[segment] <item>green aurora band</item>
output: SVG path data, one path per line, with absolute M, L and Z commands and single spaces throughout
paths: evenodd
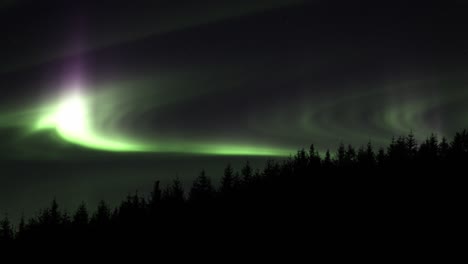
M 238 128 L 249 132 L 247 138 L 241 136 L 237 139 L 220 137 L 212 140 L 176 134 L 159 134 L 155 131 L 147 131 L 149 135 L 142 135 L 137 128 L 129 131 L 127 122 L 147 122 L 143 120 L 131 120 L 142 116 L 149 111 L 157 111 L 165 106 L 178 106 L 202 93 L 211 94 L 212 90 L 186 92 L 183 96 L 171 87 L 164 89 L 151 89 L 155 84 L 150 81 L 115 82 L 99 87 L 77 87 L 68 89 L 59 96 L 35 107 L 26 107 L 17 111 L 4 111 L 0 118 L 0 128 L 14 128 L 22 133 L 11 142 L 15 148 L 24 148 L 29 137 L 33 141 L 45 133 L 53 132 L 57 137 L 47 147 L 53 148 L 53 144 L 62 145 L 66 142 L 84 149 L 115 152 L 195 154 L 212 155 L 275 156 L 286 157 L 295 153 L 298 148 L 310 143 L 316 143 L 321 153 L 335 146 L 340 141 L 357 145 L 371 141 L 377 146 L 387 145 L 392 136 L 408 134 L 411 130 L 420 141 L 433 132 L 440 136 L 450 136 L 453 132 L 463 128 L 468 112 L 465 102 L 468 97 L 468 92 L 455 86 L 451 89 L 446 89 L 443 93 L 437 92 L 432 96 L 427 96 L 427 87 L 433 84 L 435 92 L 441 83 L 425 81 L 396 83 L 384 89 L 355 89 L 353 94 L 342 94 L 330 96 L 321 103 L 312 104 L 295 102 L 297 106 L 281 108 L 272 107 L 265 113 L 253 113 L 247 126 Z M 257 141 L 263 134 L 284 140 Z M 144 87 L 139 94 L 129 92 L 131 87 Z M 41 155 L 39 151 L 29 151 L 35 155 Z M 400 89 L 405 92 L 395 93 L 395 89 Z M 35 147 L 29 144 L 28 151 Z
M 28 110 L 3 115 L 0 120 L 3 127 L 15 127 L 25 131 L 24 136 L 28 137 L 43 131 L 55 131 L 62 140 L 86 148 L 103 151 L 124 152 L 169 153 L 192 154 L 225 155 L 266 156 L 286 156 L 293 153 L 293 149 L 236 144 L 205 142 L 196 142 L 179 139 L 140 140 L 128 135 L 116 132 L 120 116 L 131 110 L 122 111 L 129 102 L 122 102 L 122 98 L 132 98 L 123 92 L 128 86 L 123 86 L 121 90 L 117 89 L 106 89 L 102 92 L 91 95 L 80 87 L 75 87 L 58 98 L 40 107 L 32 108 Z M 138 110 L 144 112 L 146 108 L 143 104 Z M 103 124 L 111 124 L 103 129 L 99 128 Z M 141 106 L 141 97 L 139 101 Z M 150 105 L 146 107 L 155 107 Z

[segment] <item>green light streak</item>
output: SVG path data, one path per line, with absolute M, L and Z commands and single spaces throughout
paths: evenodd
M 78 94 L 73 94 L 62 101 L 53 112 L 41 117 L 37 123 L 34 130 L 51 129 L 56 129 L 57 133 L 64 139 L 70 142 L 86 147 L 99 150 L 118 151 L 142 151 L 147 150 L 142 146 L 126 142 L 116 139 L 109 138 L 101 135 L 93 129 L 91 119 L 92 118 L 91 114 L 88 110 L 88 104 L 85 98 Z
M 257 147 L 237 145 L 207 143 L 193 142 L 170 142 L 167 140 L 144 142 L 139 141 L 125 137 L 114 137 L 96 129 L 93 125 L 97 122 L 93 117 L 99 117 L 99 113 L 91 113 L 90 108 L 92 101 L 90 98 L 76 92 L 63 98 L 57 103 L 45 109 L 36 122 L 31 130 L 33 133 L 45 130 L 55 130 L 62 139 L 68 142 L 88 148 L 98 150 L 120 152 L 161 152 L 193 154 L 224 155 L 270 156 L 286 156 L 293 152 L 289 150 L 274 148 Z M 112 112 L 117 113 L 118 109 L 107 109 L 108 114 Z
M 0 117 L 0 132 L 5 132 L 2 145 L 8 144 L 9 150 L 4 151 L 34 158 L 42 153 L 44 148 L 50 148 L 50 156 L 59 157 L 65 151 L 72 151 L 68 154 L 74 155 L 76 148 L 70 148 L 70 144 L 94 151 L 189 154 L 212 155 L 266 156 L 285 156 L 294 155 L 297 149 L 313 142 L 321 153 L 328 148 L 334 149 L 340 141 L 358 146 L 371 140 L 374 146 L 383 146 L 394 136 L 405 135 L 412 130 L 418 139 L 424 139 L 428 133 L 435 132 L 440 136 L 448 135 L 463 128 L 467 120 L 468 109 L 465 104 L 468 92 L 456 87 L 432 94 L 421 94 L 419 87 L 426 87 L 426 83 L 395 84 L 391 89 L 366 89 L 350 94 L 335 94 L 336 96 L 322 97 L 320 102 L 313 104 L 296 103 L 298 107 L 266 108 L 261 112 L 252 113 L 247 124 L 238 130 L 245 129 L 238 137 L 223 138 L 223 131 L 213 131 L 213 127 L 208 127 L 206 136 L 197 131 L 192 135 L 189 129 L 182 133 L 174 128 L 168 130 L 165 123 L 146 125 L 155 116 L 173 113 L 166 110 L 188 104 L 201 95 L 211 94 L 212 90 L 185 90 L 181 93 L 185 86 L 181 84 L 175 85 L 158 80 L 157 85 L 166 88 L 155 89 L 156 82 L 139 81 L 113 82 L 106 86 L 96 86 L 77 89 L 60 98 L 51 99 L 37 106 L 27 105 L 14 111 L 12 106 L 3 106 Z M 265 144 L 259 143 L 264 136 L 271 141 Z M 132 92 L 137 86 L 139 93 Z

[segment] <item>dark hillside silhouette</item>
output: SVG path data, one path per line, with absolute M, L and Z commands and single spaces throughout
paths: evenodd
M 388 147 L 375 150 L 371 142 L 356 149 L 352 146 L 341 143 L 333 157 L 328 150 L 323 158 L 312 144 L 308 150 L 301 149 L 293 156 L 281 162 L 268 160 L 263 170 L 255 172 L 248 161 L 239 173 L 228 164 L 217 189 L 203 169 L 187 193 L 178 179 L 163 189 L 156 181 L 149 196 L 130 195 L 115 208 L 111 208 L 105 201 L 101 201 L 96 209 L 89 209 L 83 202 L 71 215 L 61 209 L 59 203 L 54 199 L 48 208 L 41 210 L 38 215 L 27 220 L 23 217 L 18 225 L 13 226 L 6 217 L 0 221 L 0 244 L 95 241 L 131 241 L 135 239 L 148 239 L 156 244 L 175 243 L 179 240 L 192 241 L 203 238 L 213 240 L 254 237 L 265 237 L 298 234 L 305 236 L 309 234 L 331 240 L 334 236 L 347 237 L 365 237 L 375 231 L 380 236 L 394 237 L 409 230 L 416 236 L 424 237 L 436 234 L 436 228 L 441 219 L 453 219 L 453 225 L 461 211 L 459 207 L 466 197 L 464 187 L 460 184 L 468 161 L 468 134 L 465 130 L 456 134 L 452 141 L 432 135 L 418 145 L 412 133 L 407 136 L 394 138 Z M 454 225 L 446 226 L 449 231 Z

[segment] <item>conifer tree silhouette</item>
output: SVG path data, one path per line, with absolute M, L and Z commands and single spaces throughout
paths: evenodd
M 252 180 L 253 174 L 253 170 L 251 166 L 249 161 L 247 161 L 245 165 L 242 169 L 241 172 L 242 176 L 242 180 L 244 184 L 250 184 Z
M 109 224 L 110 220 L 111 213 L 110 209 L 104 200 L 101 200 L 98 205 L 96 212 L 93 215 L 90 221 L 90 223 L 96 226 L 105 226 Z
M 382 147 L 380 148 L 379 149 L 376 158 L 377 164 L 381 167 L 385 167 L 387 159 L 387 156 L 383 147 Z
M 445 161 L 449 156 L 450 146 L 448 142 L 446 137 L 443 137 L 440 143 L 439 144 L 439 148 L 438 146 L 439 152 L 438 157 L 439 155 L 440 159 Z
M 55 197 L 52 201 L 50 209 L 50 225 L 56 227 L 54 226 L 58 226 L 61 223 L 62 219 L 58 204 L 56 200 L 56 198 Z
M 81 202 L 74 215 L 73 218 L 72 224 L 77 227 L 80 228 L 86 226 L 89 222 L 89 216 L 87 208 L 85 202 Z
M 362 145 L 359 149 L 356 157 L 359 167 L 364 168 L 374 168 L 376 165 L 376 156 L 373 149 L 371 142 L 369 141 L 365 149 Z
M 373 149 L 372 143 L 369 141 L 367 145 L 366 151 L 366 155 L 367 165 L 372 168 L 375 167 L 376 163 L 376 156 Z
M 354 163 L 355 164 L 357 156 L 356 153 L 355 148 L 350 145 L 348 145 L 347 149 L 346 149 L 344 161 L 344 166 L 348 167 L 352 167 Z
M 314 169 L 315 169 L 319 168 L 321 164 L 321 160 L 320 156 L 318 152 L 315 148 L 314 144 L 311 144 L 310 148 L 309 149 L 309 164 L 308 162 L 309 168 L 309 172 L 310 172 Z
M 206 176 L 206 174 L 205 170 L 202 170 L 200 174 L 195 180 L 190 191 L 189 196 L 190 201 L 196 202 L 207 201 L 214 197 L 214 188 L 212 185 L 210 178 Z
M 13 230 L 9 219 L 7 215 L 0 221 L 0 243 L 7 243 L 13 240 L 14 236 Z
M 416 155 L 418 146 L 413 132 L 412 130 L 406 138 L 406 146 L 407 144 L 406 150 L 407 152 L 408 160 L 412 160 Z
M 468 148 L 468 133 L 465 129 L 461 132 L 457 132 L 455 135 L 450 147 L 450 151 L 451 157 L 452 157 L 454 162 L 458 163 L 463 160 L 467 158 Z
M 162 192 L 160 188 L 160 182 L 158 181 L 156 181 L 153 186 L 153 191 L 152 189 L 149 203 L 152 209 L 154 209 L 160 204 L 162 195 Z
M 234 172 L 232 166 L 229 164 L 225 167 L 224 174 L 221 180 L 220 192 L 226 195 L 230 195 L 233 192 L 235 184 Z
M 333 162 L 331 156 L 330 151 L 331 150 L 327 149 L 324 160 L 323 165 L 326 168 L 331 168 L 333 166 Z
M 346 163 L 346 152 L 345 145 L 341 142 L 337 150 L 336 157 L 336 162 L 339 167 L 344 167 Z
M 16 235 L 16 238 L 20 240 L 24 239 L 25 236 L 27 231 L 26 227 L 26 223 L 24 213 L 22 213 L 18 227 L 18 231 Z
M 185 197 L 184 190 L 182 186 L 182 184 L 179 178 L 176 178 L 171 185 L 167 186 L 163 193 L 162 198 L 165 201 L 171 203 L 179 204 L 184 202 L 185 201 Z
M 130 195 L 113 209 L 105 201 L 101 201 L 90 218 L 86 204 L 82 202 L 71 217 L 65 210 L 61 211 L 55 197 L 49 207 L 40 211 L 38 215 L 27 220 L 22 217 L 17 230 L 13 228 L 7 216 L 0 223 L 0 243 L 10 243 L 16 240 L 23 242 L 64 242 L 69 241 L 82 242 L 97 239 L 104 242 L 119 239 L 126 242 L 145 237 L 157 237 L 162 244 L 168 240 L 192 236 L 198 241 L 201 237 L 216 233 L 227 235 L 226 229 L 250 231 L 256 229 L 246 223 L 268 223 L 283 217 L 287 222 L 276 221 L 276 229 L 284 226 L 305 228 L 300 224 L 298 214 L 313 212 L 315 217 L 327 215 L 325 222 L 333 223 L 333 218 L 341 219 L 343 215 L 375 217 L 379 209 L 392 211 L 395 215 L 405 211 L 405 217 L 420 209 L 427 198 L 432 209 L 436 203 L 431 202 L 431 193 L 437 193 L 437 200 L 451 197 L 449 202 L 443 204 L 448 206 L 464 199 L 454 198 L 464 192 L 455 190 L 464 184 L 453 184 L 448 187 L 441 184 L 445 178 L 455 179 L 445 174 L 426 175 L 426 171 L 443 172 L 457 166 L 464 166 L 468 160 L 468 133 L 466 130 L 456 134 L 450 143 L 445 137 L 440 140 L 433 134 L 418 145 L 413 134 L 403 137 L 394 138 L 386 148 L 380 147 L 376 154 L 370 141 L 356 151 L 352 146 L 341 143 L 334 158 L 327 149 L 323 162 L 313 144 L 307 153 L 303 148 L 294 156 L 278 161 L 268 159 L 263 170 L 253 170 L 248 160 L 239 175 L 229 164 L 225 167 L 218 193 L 204 170 L 195 179 L 186 200 L 182 183 L 177 177 L 163 192 L 156 180 L 149 196 Z M 420 179 L 414 174 L 405 172 L 409 167 L 425 177 Z M 403 170 L 405 179 L 397 177 Z M 332 226 L 336 229 L 336 222 Z
M 438 140 L 436 135 L 432 134 L 431 137 L 422 142 L 420 146 L 417 154 L 418 162 L 422 163 L 429 162 L 428 165 L 431 166 L 436 166 L 439 160 L 439 145 Z

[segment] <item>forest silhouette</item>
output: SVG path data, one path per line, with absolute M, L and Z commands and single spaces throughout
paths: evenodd
M 83 203 L 71 214 L 61 209 L 55 198 L 48 208 L 39 211 L 37 215 L 27 219 L 23 216 L 20 223 L 13 225 L 6 216 L 0 223 L 0 243 L 9 245 L 33 242 L 130 241 L 137 239 L 146 239 L 156 244 L 179 243 L 183 241 L 195 242 L 199 239 L 227 239 L 253 237 L 276 237 L 287 234 L 323 236 L 331 239 L 338 234 L 342 237 L 358 237 L 375 230 L 380 235 L 396 236 L 403 230 L 411 230 L 412 235 L 423 237 L 435 232 L 433 226 L 440 218 L 455 218 L 464 195 L 464 185 L 459 184 L 468 160 L 468 131 L 457 132 L 452 141 L 432 135 L 418 144 L 413 134 L 392 139 L 390 144 L 385 148 L 374 149 L 371 142 L 358 148 L 348 145 L 340 144 L 336 152 L 327 151 L 323 158 L 312 144 L 308 150 L 301 149 L 293 156 L 281 161 L 268 160 L 262 170 L 255 169 L 247 162 L 238 173 L 228 164 L 219 184 L 214 184 L 203 169 L 189 190 L 185 191 L 179 179 L 174 179 L 172 183 L 164 188 L 156 181 L 149 196 L 129 195 L 114 209 L 103 200 L 93 212 Z

